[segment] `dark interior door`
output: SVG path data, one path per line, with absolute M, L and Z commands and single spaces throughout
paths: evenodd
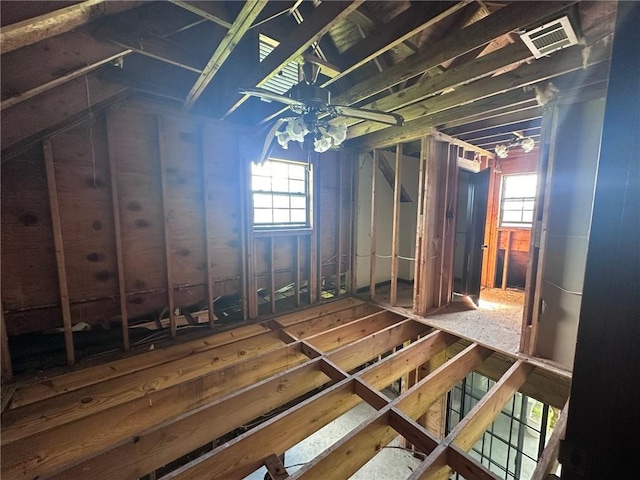
M 465 247 L 465 261 L 463 279 L 463 291 L 477 306 L 479 301 L 481 282 L 484 240 L 490 173 L 490 169 L 486 169 L 475 174 L 471 174 L 468 185 L 467 210 L 467 223 Z

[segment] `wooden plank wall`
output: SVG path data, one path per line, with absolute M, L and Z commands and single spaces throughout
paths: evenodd
M 489 200 L 487 210 L 487 218 L 485 230 L 485 244 L 489 246 L 485 253 L 483 265 L 481 284 L 486 287 L 492 288 L 501 286 L 500 281 L 496 282 L 496 276 L 502 279 L 502 271 L 496 272 L 497 264 L 500 250 L 506 248 L 507 232 L 511 231 L 510 256 L 510 262 L 509 271 L 519 271 L 526 272 L 528 257 L 531 229 L 515 228 L 507 229 L 498 227 L 498 218 L 500 207 L 500 192 L 503 175 L 527 173 L 535 173 L 538 154 L 537 149 L 528 154 L 511 153 L 508 158 L 500 160 L 500 169 L 501 173 L 497 173 L 495 160 L 489 160 L 489 165 L 492 170 L 489 188 Z
M 167 310 L 168 306 L 203 309 L 216 297 L 227 295 L 247 296 L 248 263 L 243 240 L 252 221 L 242 203 L 251 199 L 246 189 L 250 182 L 242 181 L 236 127 L 140 102 L 129 104 L 117 104 L 70 129 L 49 138 L 58 210 L 72 323 L 119 322 L 123 315 L 129 320 Z M 2 243 L 2 304 L 9 337 L 63 326 L 50 202 L 43 147 L 40 142 L 3 164 L 1 173 Z M 295 281 L 297 264 L 301 281 L 309 280 L 311 252 L 308 232 L 302 236 L 261 237 L 253 239 L 257 288 L 278 288 Z M 341 215 L 336 215 L 341 197 L 338 186 L 342 180 L 343 198 L 349 200 L 349 179 L 339 174 L 342 163 L 334 152 L 320 156 L 322 164 L 319 254 L 324 276 L 336 274 L 337 232 L 341 232 L 343 246 L 349 244 L 350 228 L 342 224 L 349 220 L 348 201 L 343 201 Z M 347 255 L 343 255 L 341 272 L 348 271 Z M 120 289 L 124 289 L 126 301 L 120 302 Z

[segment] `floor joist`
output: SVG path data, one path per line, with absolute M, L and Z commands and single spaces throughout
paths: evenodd
M 462 341 L 458 336 L 432 328 L 428 324 L 350 297 L 280 316 L 261 324 L 249 325 L 30 384 L 18 384 L 13 401 L 2 415 L 2 478 L 141 478 L 198 449 L 224 438 L 216 447 L 161 478 L 241 478 L 266 465 L 276 472 L 279 464 L 273 459 L 362 402 L 377 409 L 375 414 L 295 473 L 280 472 L 288 478 L 349 478 L 399 434 L 427 456 L 412 478 L 425 478 L 426 472 L 460 471 L 467 478 L 497 478 L 465 453 L 499 413 L 501 407 L 514 393 L 525 388 L 555 398 L 539 390 L 546 384 L 535 377 L 553 379 L 554 374 L 524 360 L 516 360 L 482 345 Z M 439 441 L 418 422 L 431 406 L 471 372 L 484 370 L 499 378 L 495 386 L 445 439 Z M 437 353 L 449 359 L 395 399 L 387 397 L 383 389 L 427 363 Z

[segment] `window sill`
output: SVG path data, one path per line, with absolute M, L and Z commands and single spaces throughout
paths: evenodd
M 313 232 L 313 228 L 309 227 L 287 228 L 271 228 L 267 227 L 263 228 L 255 228 L 254 226 L 253 233 L 254 237 L 269 237 L 282 236 L 311 235 Z

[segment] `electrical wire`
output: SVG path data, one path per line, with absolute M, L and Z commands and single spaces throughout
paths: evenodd
M 543 279 L 544 282 L 555 287 L 556 288 L 566 293 L 574 295 L 581 296 L 583 295 L 582 292 L 572 291 L 568 290 L 553 282 L 547 279 Z

